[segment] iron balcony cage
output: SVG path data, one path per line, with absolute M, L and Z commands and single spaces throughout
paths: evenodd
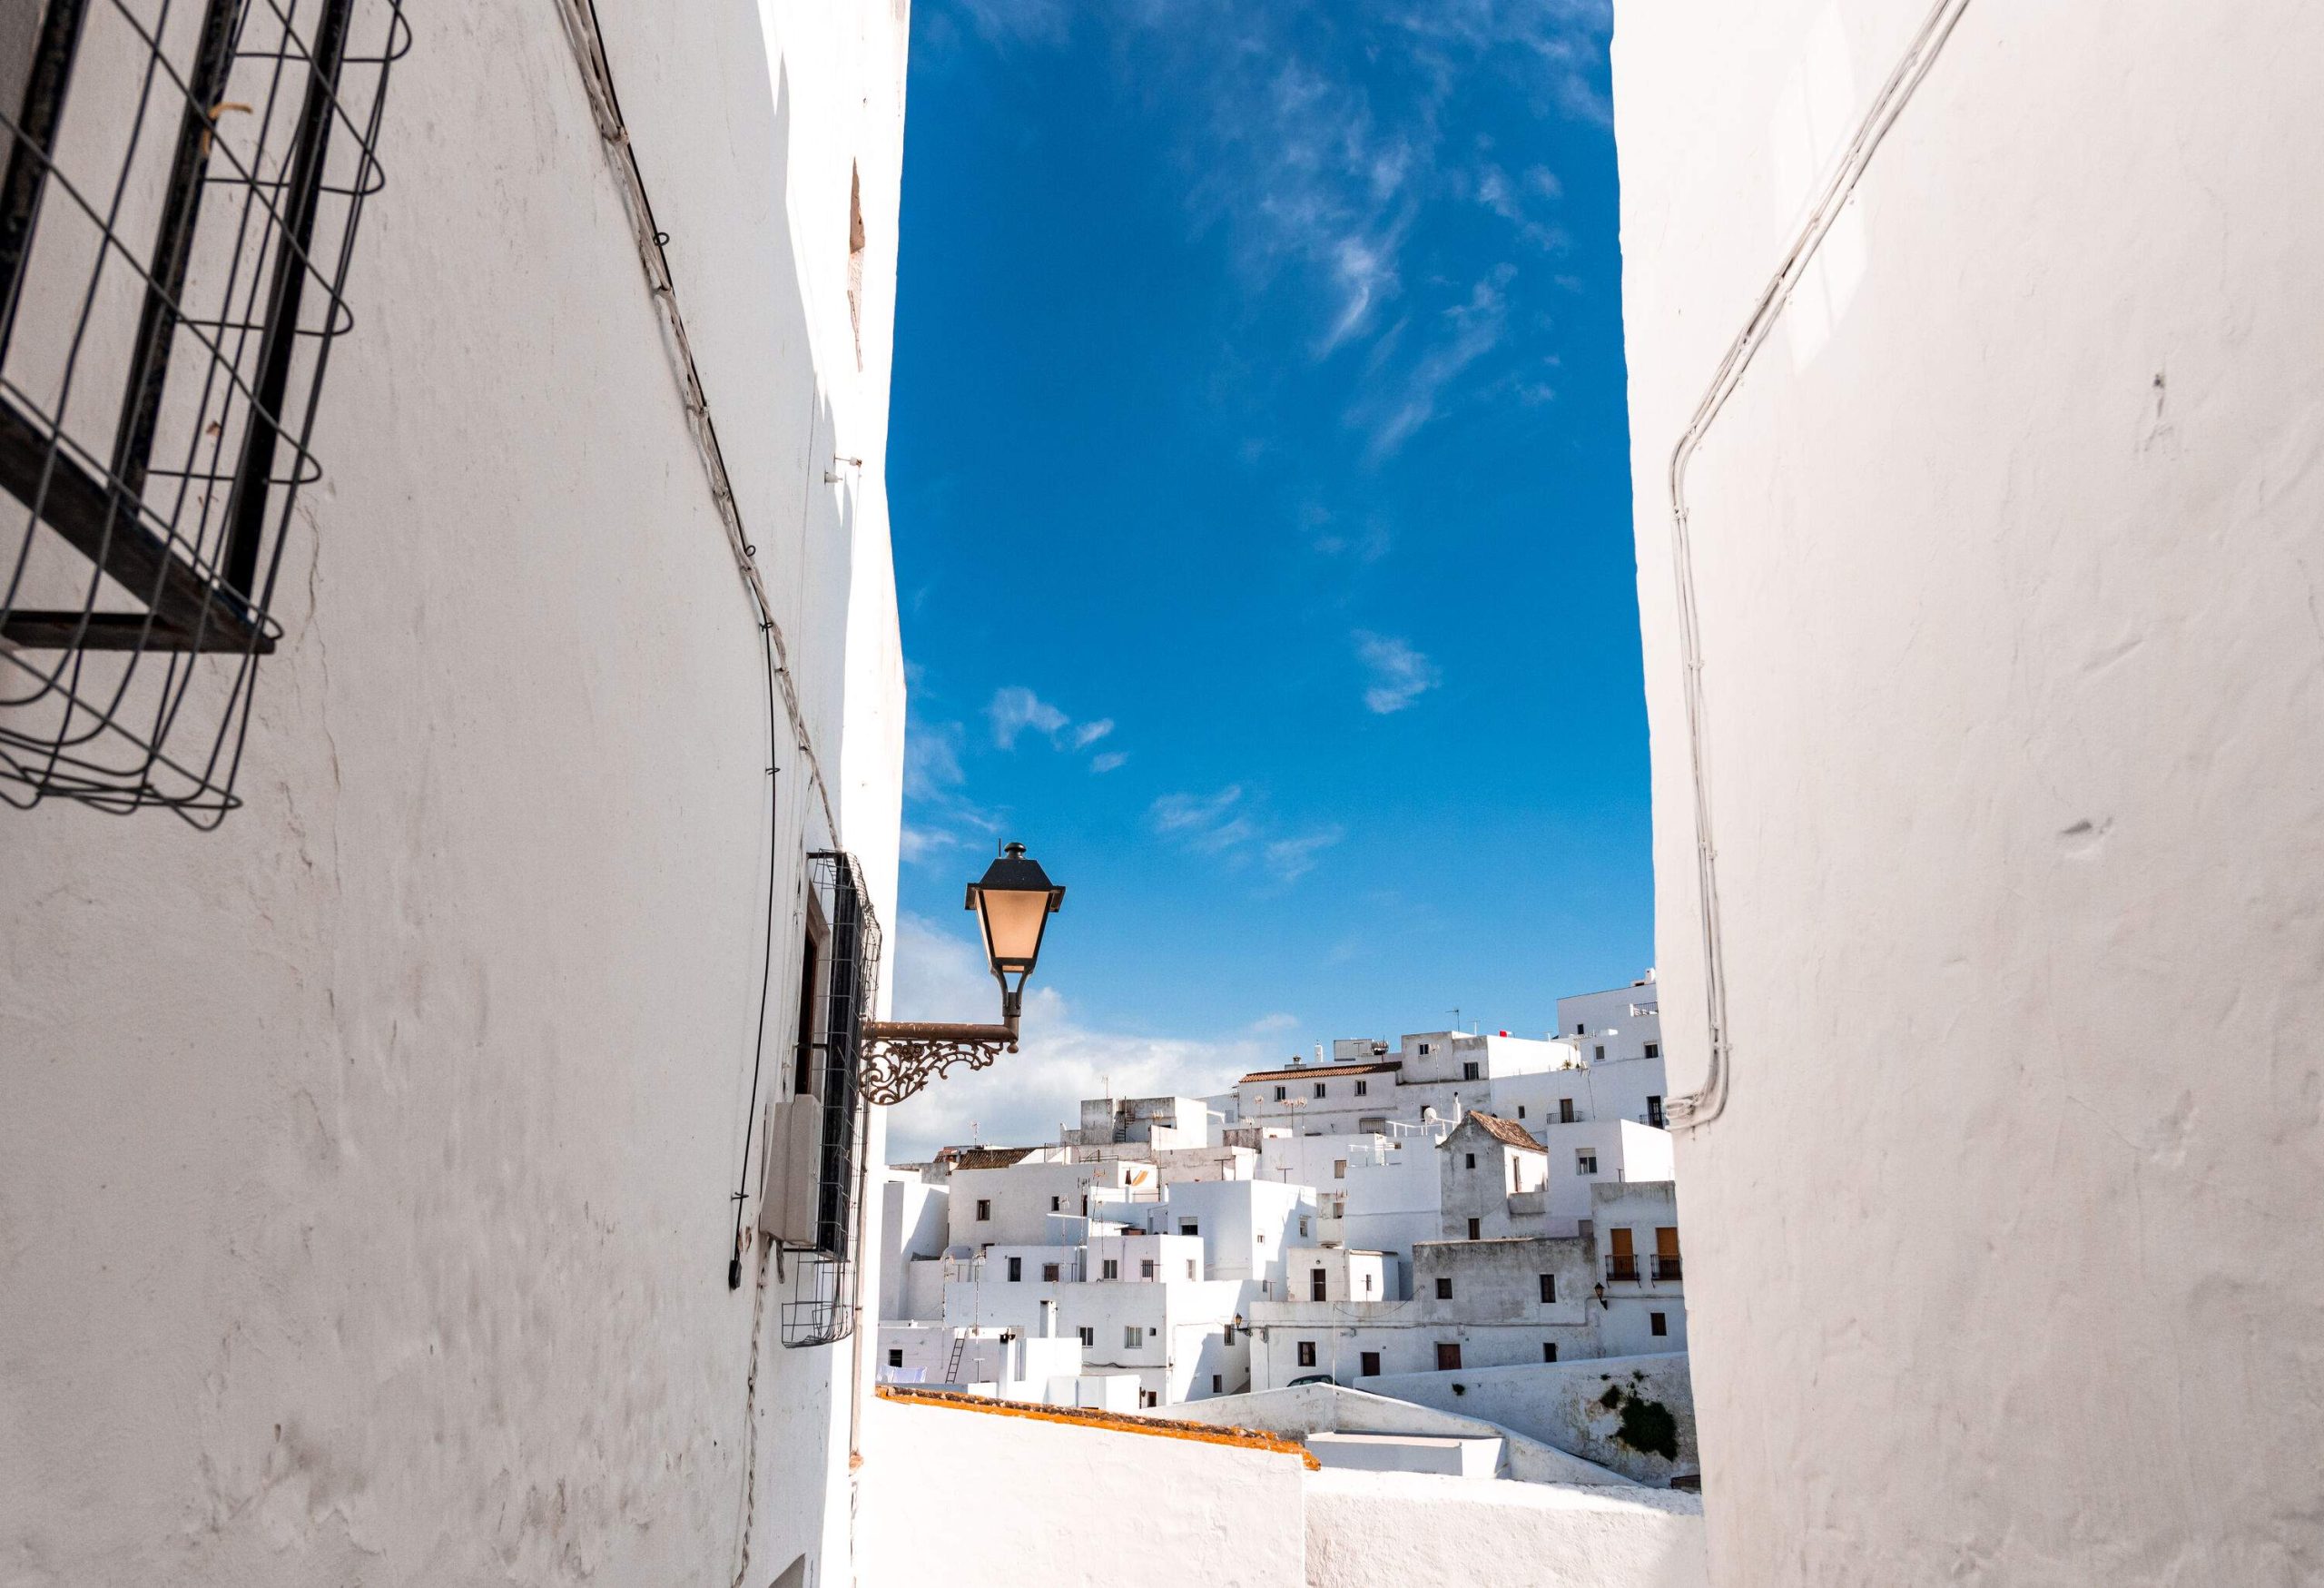
M 782 1344 L 792 1347 L 826 1345 L 848 1336 L 853 1331 L 852 1243 L 862 1115 L 862 1030 L 875 1004 L 882 935 L 859 864 L 851 854 L 824 850 L 811 854 L 809 881 L 828 930 L 821 1033 L 812 1058 L 821 1113 L 812 1249 L 796 1254 L 791 1271 L 789 1296 L 782 1307 Z
M 27 0 L 0 21 L 0 486 L 15 501 L 0 501 L 0 797 L 21 808 L 62 797 L 118 814 L 159 805 L 208 829 L 233 807 L 256 666 L 282 636 L 270 611 L 298 492 L 321 476 L 311 441 L 330 350 L 355 324 L 345 290 L 361 211 L 384 181 L 376 152 L 390 67 L 411 43 L 400 0 Z

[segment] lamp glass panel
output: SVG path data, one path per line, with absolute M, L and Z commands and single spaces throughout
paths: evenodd
M 990 957 L 998 965 L 1024 966 L 1036 956 L 1050 900 L 1047 891 L 1009 891 L 989 888 L 980 891 L 979 912 Z

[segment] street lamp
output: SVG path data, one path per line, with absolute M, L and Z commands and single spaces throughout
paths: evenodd
M 1052 884 L 1039 863 L 1028 856 L 1022 843 L 1009 843 L 979 882 L 967 886 L 965 908 L 977 913 L 990 967 L 1003 991 L 1003 1017 L 1012 1029 L 1020 1014 L 1022 987 L 1037 963 L 1048 916 L 1059 911 L 1065 889 Z
M 1002 1023 L 865 1021 L 862 1027 L 862 1094 L 872 1103 L 896 1104 L 911 1096 L 952 1066 L 962 1064 L 974 1070 L 990 1066 L 1003 1051 L 1017 1051 L 1023 987 L 1036 967 L 1049 915 L 1060 909 L 1065 889 L 1052 883 L 1038 862 L 1029 857 L 1021 843 L 1008 843 L 980 880 L 967 886 L 965 908 L 976 913 L 990 969 L 1002 990 Z

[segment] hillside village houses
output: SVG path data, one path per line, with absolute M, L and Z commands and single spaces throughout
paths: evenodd
M 1004 1397 L 1112 1408 L 1154 1407 L 1326 1379 L 1344 1385 L 1407 1374 L 1685 1350 L 1685 1311 L 1651 972 L 1630 988 L 1560 1001 L 1560 1033 L 1541 1041 L 1446 1031 L 1333 1043 L 1330 1059 L 1249 1073 L 1224 1096 L 1085 1100 L 1079 1124 L 1042 1147 L 950 1149 L 928 1164 L 891 1168 L 881 1195 L 887 1284 L 879 1346 L 885 1382 L 972 1386 Z

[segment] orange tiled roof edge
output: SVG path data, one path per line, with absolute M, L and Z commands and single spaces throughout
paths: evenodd
M 901 1403 L 933 1406 L 1136 1434 L 1256 1449 L 1299 1456 L 1310 1470 L 1321 1470 L 1320 1464 L 1300 1441 L 1261 1430 L 1190 1423 L 1080 1407 L 1065 1407 L 985 1397 L 954 1391 L 882 1384 L 875 1391 L 880 1397 Z

